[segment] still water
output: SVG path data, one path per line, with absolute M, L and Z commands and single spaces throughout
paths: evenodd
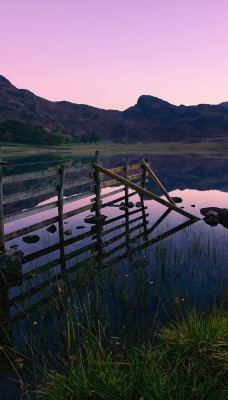
M 152 156 L 148 154 L 144 156 L 148 161 L 170 196 L 182 198 L 178 206 L 199 218 L 197 222 L 192 223 L 185 217 L 173 211 L 167 213 L 167 208 L 153 200 L 146 198 L 142 199 L 138 194 L 131 195 L 133 191 L 129 189 L 131 208 L 120 209 L 120 194 L 109 197 L 108 201 L 115 200 L 114 204 L 103 208 L 101 213 L 106 216 L 105 223 L 94 225 L 86 223 L 85 218 L 91 213 L 87 211 L 64 220 L 65 227 L 71 234 L 65 237 L 66 245 L 59 244 L 58 230 L 52 234 L 43 228 L 35 232 L 39 237 L 39 242 L 32 244 L 25 243 L 21 237 L 7 243 L 7 247 L 17 248 L 24 252 L 23 276 L 18 283 L 1 292 L 3 322 L 10 332 L 14 345 L 22 349 L 33 327 L 39 336 L 41 327 L 47 324 L 46 333 L 52 338 L 58 339 L 60 330 L 57 320 L 53 321 L 48 316 L 56 303 L 59 293 L 64 297 L 64 287 L 68 288 L 66 295 L 70 300 L 72 313 L 77 309 L 77 318 L 84 319 L 85 313 L 98 314 L 109 321 L 112 336 L 121 336 L 132 330 L 148 329 L 151 325 L 159 327 L 167 323 L 177 312 L 194 309 L 207 312 L 214 308 L 227 307 L 228 255 L 228 243 L 227 228 L 220 224 L 212 227 L 204 222 L 200 209 L 208 207 L 228 208 L 228 185 L 227 180 L 228 160 L 221 158 L 204 158 L 197 155 L 177 156 Z M 42 214 L 6 224 L 6 233 L 56 215 L 57 211 L 54 209 Z M 116 157 L 102 160 L 106 168 L 124 165 L 124 157 Z M 147 189 L 165 199 L 153 181 L 148 180 Z M 36 203 L 19 205 L 23 208 L 46 203 L 55 199 L 44 198 Z M 132 165 L 141 161 L 137 156 L 132 156 L 129 161 Z M 102 188 L 102 194 L 106 194 L 118 188 Z M 65 207 L 64 212 L 74 209 L 76 205 L 72 203 Z M 77 201 L 77 207 L 83 206 L 85 199 Z M 64 253 L 64 261 L 58 262 L 59 256 Z M 43 249 L 47 249 L 45 254 L 38 253 Z M 15 174 L 13 165 L 10 170 Z M 69 196 L 75 193 L 65 193 Z

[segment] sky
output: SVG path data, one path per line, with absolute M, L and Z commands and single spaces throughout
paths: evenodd
M 191 105 L 203 103 L 217 104 L 228 99 L 228 0 L 0 0 L 0 73 L 18 88 L 28 89 L 37 95 L 52 101 L 64 100 L 80 104 L 87 104 L 98 108 L 123 110 L 136 104 L 138 97 L 143 94 L 155 96 L 176 105 Z

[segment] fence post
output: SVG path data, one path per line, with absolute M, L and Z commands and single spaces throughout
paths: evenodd
M 64 188 L 65 170 L 65 166 L 61 164 L 61 167 L 59 171 L 60 177 L 59 175 L 58 195 L 58 214 L 59 234 L 60 254 L 62 268 L 62 272 L 64 272 L 66 268 L 65 258 L 64 247 L 64 231 L 63 212 L 63 200 Z
M 127 206 L 128 206 L 129 194 L 129 189 L 127 185 L 125 185 L 125 207 L 126 205 L 125 212 L 125 217 L 126 235 L 126 246 L 128 251 L 130 250 L 129 233 L 129 210 Z M 125 179 L 128 179 L 129 165 L 129 158 L 127 155 L 125 158 L 125 164 L 124 173 Z
M 3 200 L 3 190 L 2 173 L 2 165 L 4 165 L 7 163 L 2 161 L 1 160 L 1 146 L 0 149 L 0 251 L 5 252 L 5 244 L 4 225 L 4 219 Z
M 96 198 L 95 203 L 95 209 L 96 217 L 98 217 L 100 216 L 101 202 L 100 195 L 101 191 L 100 186 L 101 179 L 100 178 L 100 173 L 96 168 L 95 170 L 95 194 Z M 95 153 L 95 162 L 98 166 L 99 165 L 100 157 L 100 153 L 101 152 L 97 151 Z
M 141 194 L 140 197 L 142 208 L 142 213 L 144 228 L 145 240 L 149 239 L 148 238 L 147 229 L 147 222 L 145 209 L 144 196 L 145 195 Z M 146 171 L 145 165 L 142 164 L 143 171 L 142 182 L 142 188 L 145 189 L 146 189 L 147 169 Z M 147 158 L 145 161 L 147 162 Z

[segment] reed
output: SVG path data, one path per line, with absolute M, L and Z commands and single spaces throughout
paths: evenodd
M 109 325 L 102 323 L 100 319 L 87 321 L 88 325 L 82 325 L 72 319 L 71 314 L 67 312 L 65 322 L 65 342 L 60 345 L 62 351 L 57 362 L 43 354 L 41 358 L 43 363 L 35 362 L 34 371 L 38 371 L 39 383 L 35 384 L 30 394 L 38 399 L 56 400 L 69 399 L 118 400 L 148 399 L 161 400 L 165 399 L 182 400 L 218 400 L 227 398 L 227 369 L 228 355 L 227 348 L 228 338 L 227 329 L 228 315 L 217 313 L 206 315 L 192 313 L 158 332 L 153 329 L 150 336 L 146 338 L 130 336 L 124 339 L 117 337 L 110 337 Z
M 218 400 L 227 398 L 226 386 L 227 378 L 227 298 L 224 273 L 225 262 L 214 238 L 201 236 L 199 231 L 190 227 L 178 236 L 169 237 L 149 248 L 144 248 L 137 252 L 129 252 L 128 259 L 121 259 L 102 268 L 95 257 L 80 263 L 80 267 L 53 280 L 53 274 L 46 271 L 42 276 L 36 277 L 37 268 L 21 290 L 21 295 L 30 289 L 44 280 L 44 286 L 41 292 L 45 302 L 36 307 L 31 296 L 23 300 L 25 322 L 22 326 L 24 334 L 24 346 L 15 351 L 8 345 L 2 348 L 17 373 L 17 379 L 27 397 L 42 399 L 116 399 L 131 400 L 135 399 Z M 184 243 L 184 249 L 179 245 Z

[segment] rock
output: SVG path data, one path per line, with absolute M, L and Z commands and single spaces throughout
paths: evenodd
M 107 216 L 101 214 L 100 216 L 96 218 L 96 222 L 104 222 L 107 217 Z
M 124 202 L 121 202 L 120 206 L 119 207 L 120 210 L 127 210 L 128 208 Z
M 76 229 L 85 229 L 87 227 L 83 226 L 77 226 Z
M 18 249 L 19 245 L 15 244 L 13 244 L 9 247 L 12 249 Z
M 195 207 L 195 204 L 192 204 L 191 207 Z
M 84 218 L 84 222 L 88 223 L 93 224 L 104 222 L 107 217 L 107 216 L 101 214 L 99 217 L 97 217 L 94 215 L 90 215 Z
M 219 223 L 223 225 L 224 227 L 228 229 L 228 209 L 222 209 L 218 214 L 218 219 Z
M 183 201 L 182 198 L 178 197 L 171 197 L 172 200 L 177 204 L 177 203 L 181 203 Z
M 41 238 L 37 235 L 28 235 L 23 237 L 23 241 L 30 244 L 33 243 L 37 243 L 40 239 Z
M 136 202 L 136 207 L 139 208 L 143 205 L 142 204 L 141 202 Z
M 55 225 L 53 224 L 46 229 L 48 232 L 53 233 L 57 231 L 57 229 Z
M 217 226 L 218 224 L 218 219 L 216 217 L 212 216 L 208 216 L 208 217 L 203 218 L 204 222 L 209 225 L 213 227 Z
M 217 212 L 217 213 L 221 211 L 222 209 L 223 211 L 223 209 L 216 207 L 206 207 L 208 208 L 204 208 L 200 209 L 200 213 L 205 216 L 207 215 L 211 215 L 210 212 L 213 211 Z
M 216 226 L 219 223 L 228 229 L 228 209 L 224 208 L 213 207 L 209 207 L 207 208 L 202 208 L 199 212 L 206 217 L 203 220 L 207 223 L 212 226 Z
M 19 250 L 8 249 L 5 253 L 0 252 L 0 285 L 8 288 L 16 285 L 21 281 L 22 277 L 22 262 L 23 252 Z
M 10 257 L 15 259 L 15 261 L 17 260 L 21 260 L 21 258 L 22 258 L 24 254 L 21 250 L 15 249 L 14 249 L 10 248 L 12 249 L 7 249 L 5 253 L 2 253 Z
M 72 230 L 70 229 L 66 229 L 68 230 L 64 231 L 64 234 L 68 236 L 72 235 Z
M 135 206 L 133 202 L 129 201 L 131 202 L 128 202 L 127 207 L 129 208 L 133 208 Z

